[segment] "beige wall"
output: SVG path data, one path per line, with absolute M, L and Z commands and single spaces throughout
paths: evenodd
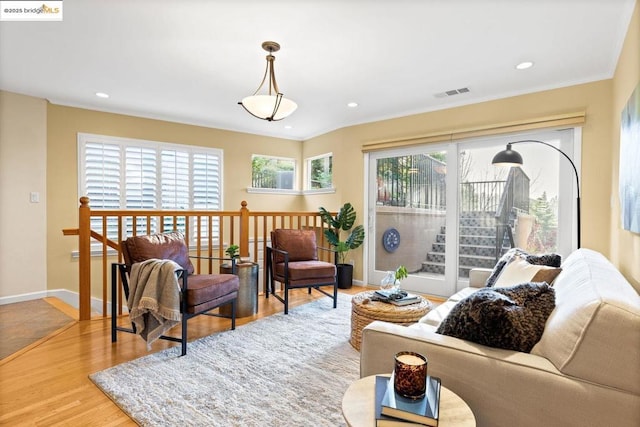
M 0 298 L 26 294 L 37 293 L 37 297 L 43 297 L 47 289 L 46 264 L 47 249 L 46 211 L 47 207 L 46 180 L 46 161 L 47 151 L 46 128 L 47 113 L 45 100 L 0 91 L 0 237 L 0 270 L 2 277 L 0 288 Z M 39 192 L 40 203 L 30 203 L 30 192 Z M 9 298 L 7 302 L 15 302 L 15 299 Z
M 503 123 L 578 111 L 586 111 L 586 123 L 583 129 L 581 190 L 582 194 L 582 246 L 594 249 L 608 255 L 610 237 L 609 233 L 610 207 L 607 201 L 611 198 L 611 175 L 609 171 L 612 160 L 611 117 L 611 80 L 597 82 L 443 110 L 344 128 L 306 141 L 304 150 L 305 156 L 328 147 L 335 154 L 334 167 L 337 192 L 322 199 L 328 209 L 335 209 L 343 201 L 351 202 L 359 214 L 360 222 L 365 218 L 364 203 L 366 195 L 364 189 L 364 165 L 362 147 L 364 143 L 383 140 L 408 138 L 426 134 Z M 362 279 L 362 251 L 358 249 L 354 278 Z M 307 209 L 314 208 L 307 202 Z
M 224 149 L 223 209 L 228 210 L 239 210 L 241 201 L 246 200 L 251 211 L 272 210 L 275 205 L 280 210 L 301 210 L 300 196 L 290 195 L 271 195 L 247 193 L 246 189 L 251 183 L 251 154 L 293 157 L 300 160 L 302 146 L 300 142 L 182 124 L 61 106 L 49 104 L 47 133 L 48 145 L 47 167 L 49 172 L 47 178 L 47 187 L 49 202 L 47 211 L 48 249 L 48 288 L 62 287 L 78 292 L 78 261 L 71 258 L 71 253 L 78 248 L 77 236 L 62 236 L 62 229 L 77 227 L 79 202 L 77 164 L 77 133 L 89 133 L 182 144 L 197 145 Z M 102 298 L 98 280 L 94 280 L 93 295 Z
M 640 6 L 637 2 L 613 80 L 612 133 L 612 168 L 611 172 L 612 178 L 611 192 L 613 196 L 612 205 L 612 213 L 610 226 L 611 242 L 611 261 L 617 265 L 626 278 L 640 291 L 640 234 L 630 232 L 622 229 L 621 223 L 618 187 L 619 179 L 619 146 L 621 113 L 625 105 L 634 89 L 640 87 Z

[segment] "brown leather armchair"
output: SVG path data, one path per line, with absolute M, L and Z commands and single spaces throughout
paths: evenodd
M 284 303 L 284 314 L 288 314 L 289 292 L 292 289 L 307 288 L 309 293 L 314 289 L 328 296 L 333 299 L 333 308 L 337 307 L 337 288 L 336 268 L 337 259 L 334 251 L 316 246 L 316 234 L 314 230 L 277 229 L 271 232 L 271 246 L 267 246 L 266 266 L 267 284 L 265 291 L 266 299 L 270 293 L 277 299 Z M 318 249 L 334 252 L 334 263 L 318 260 Z M 275 282 L 281 282 L 284 287 L 284 293 L 282 297 L 275 293 Z M 333 289 L 332 293 L 322 290 L 323 286 L 331 286 Z
M 135 324 L 130 328 L 121 327 L 117 325 L 116 303 L 117 299 L 117 279 L 119 271 L 124 290 L 125 297 L 128 301 L 130 294 L 129 277 L 133 264 L 153 259 L 175 261 L 181 268 L 176 271 L 178 279 L 180 298 L 181 332 L 180 338 L 163 335 L 158 338 L 182 343 L 182 356 L 187 353 L 187 320 L 199 314 L 218 315 L 208 312 L 213 309 L 227 304 L 231 304 L 231 330 L 235 329 L 236 305 L 239 287 L 239 280 L 236 274 L 194 274 L 194 267 L 190 260 L 188 247 L 183 234 L 179 232 L 171 232 L 152 235 L 130 237 L 121 243 L 121 249 L 125 263 L 112 263 L 112 342 L 117 342 L 117 331 L 137 333 Z M 222 258 L 232 262 L 232 272 L 235 272 L 235 260 Z

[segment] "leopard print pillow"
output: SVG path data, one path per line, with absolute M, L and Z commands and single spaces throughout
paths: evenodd
M 452 336 L 492 347 L 500 348 L 528 353 L 541 338 L 547 319 L 555 307 L 555 290 L 545 282 L 539 283 L 532 282 L 504 288 L 483 288 L 458 302 L 439 326 L 436 332 L 440 334 Z
M 536 265 L 542 265 L 559 268 L 561 264 L 561 255 L 553 253 L 543 254 L 530 254 L 519 248 L 512 248 L 505 253 L 497 262 L 492 272 L 485 282 L 485 287 L 493 287 L 504 267 L 513 260 L 515 256 L 520 256 L 525 259 L 528 263 Z

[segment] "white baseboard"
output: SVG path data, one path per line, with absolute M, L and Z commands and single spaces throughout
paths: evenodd
M 79 294 L 76 292 L 63 289 L 56 289 L 16 295 L 4 297 L 0 297 L 0 305 L 2 305 L 39 299 L 47 297 L 55 297 L 61 300 L 65 303 L 79 310 Z M 102 314 L 102 299 L 92 297 L 91 300 L 92 313 Z M 354 280 L 352 285 L 364 287 L 363 282 Z M 107 302 L 107 313 L 110 313 L 111 307 L 111 303 Z M 127 313 L 127 307 L 123 307 L 123 311 Z
M 55 290 L 49 290 L 29 293 L 4 297 L 0 297 L 0 305 L 2 305 L 39 299 L 47 297 L 55 297 L 67 304 L 79 310 L 79 294 L 76 292 L 63 289 L 57 289 Z M 91 300 L 92 313 L 102 314 L 102 300 L 97 298 L 92 297 Z M 111 305 L 109 301 L 107 304 L 107 312 L 110 313 Z

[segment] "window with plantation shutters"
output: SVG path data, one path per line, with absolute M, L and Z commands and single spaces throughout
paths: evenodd
M 89 196 L 91 209 L 144 209 L 189 210 L 199 209 L 222 210 L 221 192 L 222 150 L 216 149 L 88 134 L 78 134 L 79 172 L 79 194 Z M 138 218 L 137 234 L 158 232 L 157 218 L 151 221 L 151 230 L 147 230 L 146 218 Z M 166 217 L 164 227 L 170 230 L 175 228 L 185 230 L 184 218 L 174 225 L 172 217 Z M 117 222 L 107 224 L 107 233 L 110 238 L 116 238 Z M 101 219 L 91 219 L 97 221 L 91 225 L 94 230 L 102 230 Z M 127 235 L 132 234 L 133 226 L 129 218 L 126 225 Z M 205 224 L 200 232 L 208 233 L 209 224 Z M 218 225 L 215 221 L 211 226 L 215 235 Z

